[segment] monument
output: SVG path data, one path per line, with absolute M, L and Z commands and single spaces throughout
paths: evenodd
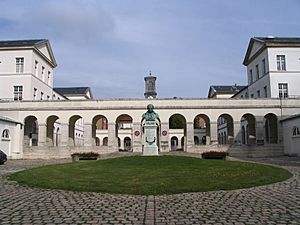
M 143 117 L 144 142 L 143 155 L 147 156 L 154 155 L 158 155 L 157 135 L 157 129 L 158 125 L 157 120 L 159 118 L 158 114 L 154 112 L 154 106 L 151 104 L 150 103 L 147 107 L 147 112 L 143 114 L 142 119 Z

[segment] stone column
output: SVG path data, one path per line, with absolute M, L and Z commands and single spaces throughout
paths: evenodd
M 139 122 L 134 122 L 133 125 L 133 140 L 132 144 L 133 148 L 133 152 L 142 152 L 142 134 L 141 123 Z
M 108 147 L 112 150 L 117 151 L 118 147 L 117 148 L 118 144 L 118 140 L 116 136 L 116 125 L 113 121 L 112 123 L 108 123 Z
M 215 122 L 210 122 L 210 145 L 217 145 L 218 143 L 218 132 L 217 128 L 218 126 L 217 121 L 213 121 Z
M 169 144 L 169 123 L 167 122 L 163 122 L 161 123 L 160 140 L 160 151 L 163 152 L 168 152 L 170 151 Z
M 95 144 L 95 140 L 92 137 L 92 129 L 93 127 L 91 123 L 85 123 L 84 126 L 84 131 L 83 135 L 84 139 L 84 146 L 88 146 L 89 147 L 94 146 L 93 143 L 94 142 Z
M 41 124 L 41 122 L 38 126 L 38 146 L 45 146 L 46 144 L 46 132 L 47 132 L 46 128 L 46 124 Z
M 257 120 L 256 123 L 256 141 L 257 145 L 264 145 L 264 124 L 262 120 Z
M 240 145 L 242 143 L 241 130 L 241 125 L 240 121 L 234 121 L 233 131 L 234 135 L 233 140 L 233 144 Z
M 67 123 L 62 123 L 61 126 L 61 131 L 60 140 L 58 144 L 60 146 L 69 146 L 69 124 Z
M 192 122 L 187 122 L 186 127 L 186 144 L 185 142 L 186 149 L 184 150 L 188 151 L 191 150 L 194 144 L 194 123 Z

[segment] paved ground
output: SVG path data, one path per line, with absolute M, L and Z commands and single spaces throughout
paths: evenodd
M 69 160 L 52 160 L 48 161 L 34 160 L 22 160 L 10 161 L 0 167 L 0 225 L 11 224 L 151 224 L 164 225 L 181 224 L 211 224 L 218 225 L 233 224 L 237 225 L 248 224 L 260 225 L 267 224 L 300 224 L 300 158 L 280 157 L 282 158 L 262 159 L 256 161 L 280 165 L 288 169 L 294 174 L 293 178 L 280 183 L 254 188 L 231 191 L 225 191 L 156 196 L 142 196 L 118 195 L 91 193 L 81 193 L 65 191 L 44 190 L 20 186 L 13 182 L 7 181 L 5 177 L 12 172 L 41 165 L 66 162 Z

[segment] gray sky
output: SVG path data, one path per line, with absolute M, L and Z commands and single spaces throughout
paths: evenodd
M 15 39 L 28 39 L 45 38 L 50 40 L 58 65 L 55 70 L 54 79 L 55 86 L 91 86 L 95 98 L 143 98 L 144 88 L 144 78 L 151 70 L 153 75 L 157 76 L 157 90 L 159 98 L 172 97 L 207 97 L 209 85 L 221 85 L 246 84 L 246 70 L 242 63 L 249 40 L 254 36 L 300 36 L 300 0 L 294 0 L 197 0 L 50 0 L 46 1 L 30 0 L 0 0 L 0 39 L 4 40 Z

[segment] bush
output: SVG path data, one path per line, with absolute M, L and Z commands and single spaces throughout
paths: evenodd
M 99 153 L 95 152 L 81 152 L 79 153 L 74 153 L 70 155 L 73 157 L 88 158 L 92 158 L 99 157 Z
M 220 151 L 211 151 L 207 152 L 203 152 L 201 155 L 202 155 L 202 158 L 207 159 L 225 159 L 226 157 L 227 155 L 228 157 L 228 152 Z

